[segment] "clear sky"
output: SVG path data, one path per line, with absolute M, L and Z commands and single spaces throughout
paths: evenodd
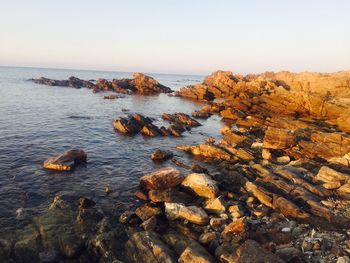
M 350 0 L 183 0 L 0 0 L 0 66 L 25 66 L 153 72 L 206 74 L 218 69 L 231 70 L 238 73 L 255 73 L 269 70 L 314 71 L 334 71 L 350 69 Z

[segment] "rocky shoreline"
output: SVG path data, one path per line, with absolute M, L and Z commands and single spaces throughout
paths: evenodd
M 131 115 L 128 119 L 120 118 L 113 121 L 113 128 L 124 134 L 135 135 L 140 133 L 146 136 L 180 136 L 185 131 L 200 125 L 200 120 L 216 114 L 221 116 L 226 125 L 221 131 L 222 139 L 218 142 L 211 138 L 194 145 L 178 145 L 177 149 L 216 168 L 209 170 L 197 164 L 192 166 L 177 160 L 169 149 L 159 149 L 150 157 L 153 161 L 174 163 L 173 165 L 146 174 L 140 178 L 140 187 L 134 195 L 142 204 L 134 210 L 115 209 L 109 210 L 98 209 L 98 204 L 86 197 L 68 199 L 63 196 L 56 196 L 46 214 L 34 220 L 33 224 L 19 233 L 17 241 L 1 240 L 0 259 L 9 256 L 16 262 L 244 262 L 350 262 L 350 180 L 350 72 L 340 72 L 331 74 L 309 73 L 297 74 L 286 72 L 242 76 L 223 71 L 218 71 L 205 78 L 202 84 L 185 87 L 175 92 L 175 96 L 208 102 L 206 106 L 192 113 L 192 117 L 184 113 L 164 114 L 163 119 L 171 123 L 168 128 L 155 126 L 152 119 L 138 114 Z M 95 83 L 71 77 L 68 81 L 59 81 L 40 78 L 33 82 L 54 86 L 86 87 L 95 91 L 110 91 L 127 94 L 132 93 L 146 95 L 172 92 L 169 88 L 142 74 L 135 74 L 133 80 L 99 80 Z M 68 171 L 87 160 L 86 153 L 75 150 L 52 158 L 44 163 L 44 168 Z M 106 188 L 106 197 L 114 194 Z

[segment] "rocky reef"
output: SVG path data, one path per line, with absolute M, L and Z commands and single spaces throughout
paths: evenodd
M 91 89 L 95 92 L 104 91 L 111 91 L 119 93 L 128 94 L 153 95 L 161 93 L 169 93 L 173 91 L 171 89 L 161 84 L 151 77 L 140 73 L 133 73 L 133 79 L 114 79 L 111 81 L 104 79 L 98 79 L 95 83 L 91 81 L 82 80 L 71 75 L 68 80 L 56 80 L 50 79 L 43 77 L 36 79 L 30 79 L 35 83 L 44 85 L 65 87 L 82 88 L 82 87 Z
M 350 262 L 350 136 L 350 72 L 340 72 L 331 74 L 311 73 L 296 74 L 285 72 L 241 76 L 225 71 L 218 71 L 204 79 L 203 83 L 182 88 L 174 95 L 185 98 L 205 101 L 207 105 L 191 113 L 194 118 L 206 119 L 214 115 L 220 116 L 225 126 L 221 130 L 221 139 L 209 138 L 204 142 L 176 146 L 179 153 L 185 152 L 195 164 L 191 166 L 167 149 L 157 150 L 150 156 L 153 161 L 162 162 L 162 168 L 145 173 L 139 180 L 139 189 L 134 193 L 139 202 L 137 208 L 105 212 L 97 209 L 94 201 L 84 197 L 79 198 L 79 205 L 67 210 L 67 202 L 58 196 L 54 200 L 47 213 L 34 220 L 32 225 L 18 234 L 21 238 L 9 243 L 0 238 L 0 260 L 6 253 L 19 262 L 57 262 L 122 262 L 200 262 L 245 263 L 276 262 Z M 112 125 L 119 133 L 131 135 L 141 134 L 145 136 L 180 136 L 185 131 L 204 124 L 184 113 L 164 113 L 161 118 L 171 124 L 167 128 L 154 125 L 154 119 L 138 114 L 116 119 Z M 127 93 L 152 94 L 171 91 L 147 76 L 136 74 L 134 80 L 98 80 L 96 84 L 72 78 L 64 82 L 40 78 L 34 82 L 56 86 L 86 87 L 92 89 Z M 47 169 L 71 170 L 75 165 L 87 159 L 83 152 L 65 152 L 45 162 Z M 62 220 L 61 228 L 56 229 L 44 220 L 46 216 Z M 88 235 L 83 234 L 85 228 L 91 228 Z M 110 190 L 106 188 L 106 195 L 110 195 Z M 57 232 L 63 232 L 59 237 L 55 236 Z

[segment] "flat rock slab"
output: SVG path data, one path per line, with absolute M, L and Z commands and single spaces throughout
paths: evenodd
M 43 167 L 47 169 L 53 170 L 64 171 L 68 171 L 72 170 L 75 166 L 76 165 L 82 163 L 86 163 L 87 158 L 87 154 L 82 150 L 74 149 L 73 150 L 69 150 L 57 156 L 48 159 L 43 163 Z

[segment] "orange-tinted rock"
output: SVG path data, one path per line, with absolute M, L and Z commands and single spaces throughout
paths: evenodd
M 289 148 L 295 145 L 295 139 L 293 134 L 289 131 L 284 129 L 281 129 L 270 127 L 269 126 L 265 133 L 264 141 L 263 142 L 263 146 L 264 148 L 273 149 L 284 149 Z
M 77 164 L 85 163 L 87 158 L 87 157 L 86 153 L 82 150 L 69 150 L 60 155 L 48 159 L 43 163 L 43 167 L 47 169 L 63 171 L 69 171 L 73 169 Z
M 135 214 L 143 221 L 145 221 L 154 216 L 161 214 L 161 209 L 148 203 L 145 204 L 139 207 L 135 210 Z
M 185 145 L 177 146 L 177 149 L 182 150 L 189 153 L 193 155 L 200 156 L 212 159 L 219 160 L 230 160 L 232 155 L 225 150 L 219 147 L 214 145 L 203 144 L 201 145 L 187 146 Z
M 148 190 L 161 190 L 174 187 L 178 185 L 182 182 L 184 178 L 183 177 L 177 169 L 170 167 L 166 167 L 168 168 L 163 168 L 143 176 L 140 178 L 140 182 L 141 186 Z
M 204 225 L 208 223 L 209 219 L 208 215 L 206 213 L 202 208 L 194 206 L 186 206 L 181 204 L 173 203 L 165 203 L 165 211 L 166 215 L 169 220 L 182 219 L 186 220 L 192 223 L 200 225 Z
M 186 188 L 189 189 L 194 192 L 198 196 L 211 199 L 216 197 L 218 193 L 218 188 L 216 182 L 207 175 L 202 173 L 191 173 L 193 174 L 189 174 L 182 182 L 181 185 Z

